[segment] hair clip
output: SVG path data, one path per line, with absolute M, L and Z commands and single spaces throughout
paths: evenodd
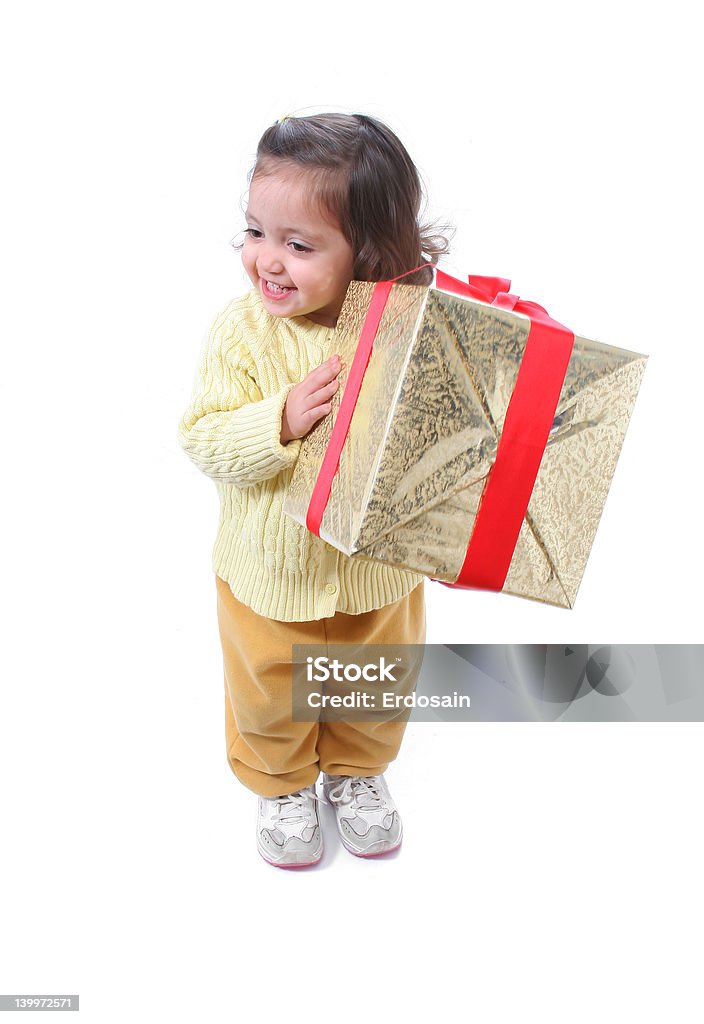
M 284 115 L 278 119 L 277 123 L 280 124 L 287 119 L 291 118 L 295 115 L 288 114 Z

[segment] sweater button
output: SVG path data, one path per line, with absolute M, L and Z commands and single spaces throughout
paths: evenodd
M 337 588 L 333 583 L 328 583 L 325 587 L 326 593 L 332 596 L 337 593 Z

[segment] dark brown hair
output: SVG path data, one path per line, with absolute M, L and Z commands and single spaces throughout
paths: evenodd
M 371 281 L 390 279 L 423 263 L 436 264 L 440 256 L 448 252 L 448 238 L 441 232 L 452 231 L 452 225 L 419 223 L 419 215 L 423 193 L 418 171 L 398 137 L 379 120 L 362 114 L 325 113 L 306 117 L 287 117 L 267 128 L 258 143 L 255 163 L 248 175 L 248 181 L 276 172 L 279 161 L 298 167 L 312 178 L 311 199 L 340 229 L 355 253 L 354 276 L 356 280 Z M 403 283 L 428 284 L 433 271 L 426 268 L 405 278 Z

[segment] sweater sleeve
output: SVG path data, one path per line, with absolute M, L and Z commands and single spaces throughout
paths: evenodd
M 293 466 L 298 456 L 301 443 L 297 438 L 282 446 L 280 439 L 282 412 L 289 392 L 296 384 L 290 383 L 265 399 L 256 378 L 256 368 L 241 331 L 231 316 L 220 314 L 214 321 L 207 335 L 196 374 L 191 403 L 179 422 L 178 439 L 181 446 L 199 469 L 215 480 L 244 487 L 266 480 Z

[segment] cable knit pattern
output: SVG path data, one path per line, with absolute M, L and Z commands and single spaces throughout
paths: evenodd
M 360 556 L 346 557 L 283 513 L 285 491 L 302 444 L 298 439 L 281 446 L 280 437 L 282 411 L 290 389 L 330 355 L 335 331 L 303 317 L 280 318 L 271 316 L 263 307 L 258 290 L 254 289 L 232 301 L 213 320 L 206 337 L 195 379 L 192 401 L 178 425 L 178 441 L 198 468 L 214 480 L 220 498 L 220 520 L 212 556 L 212 569 L 229 584 L 235 597 L 263 616 L 284 621 L 306 621 L 331 616 L 337 611 L 359 614 L 399 600 L 422 582 L 422 576 L 378 563 Z

